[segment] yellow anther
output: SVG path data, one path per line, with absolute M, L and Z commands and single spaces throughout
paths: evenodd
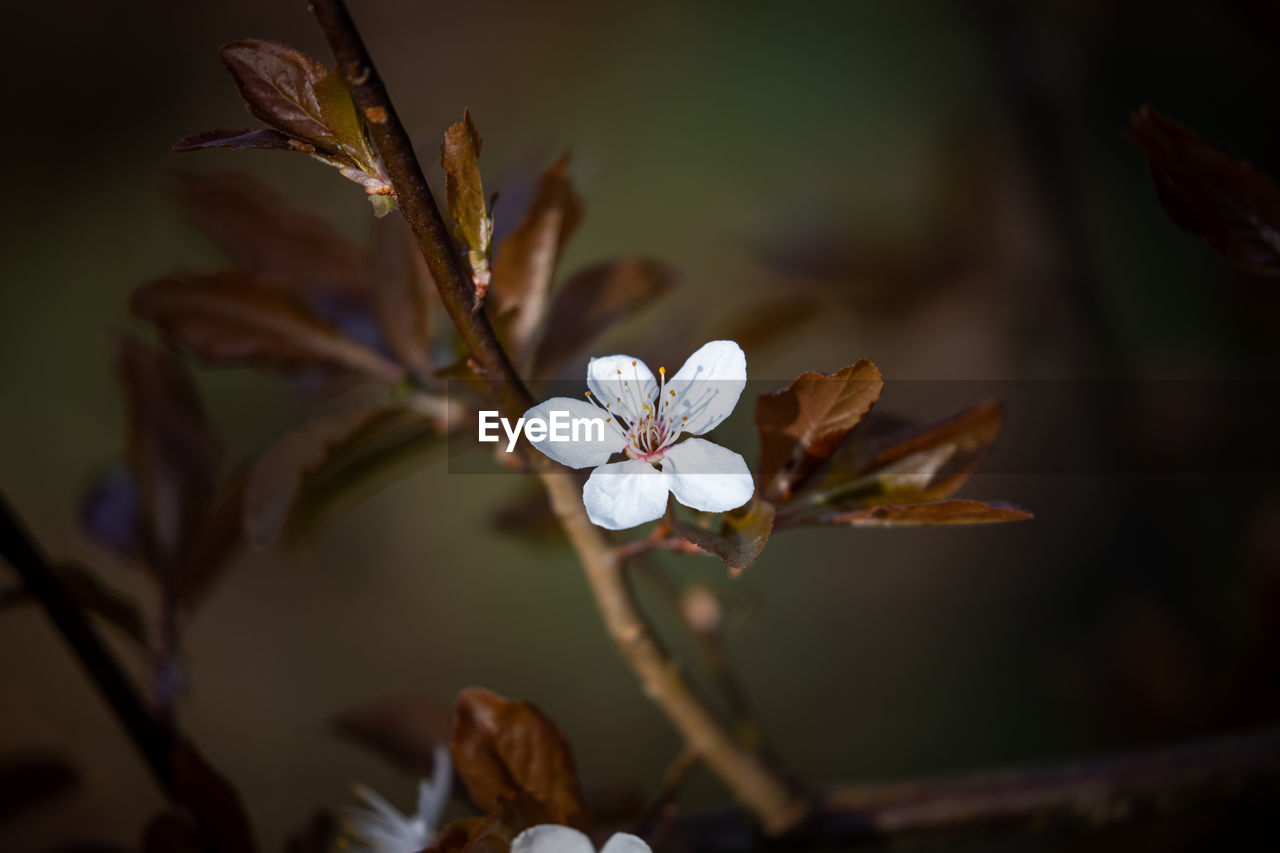
M 660 366 L 659 371 L 659 373 L 665 375 L 665 368 L 664 366 Z

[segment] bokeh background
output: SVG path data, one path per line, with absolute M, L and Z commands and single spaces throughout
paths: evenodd
M 514 218 L 541 168 L 569 147 L 588 214 L 561 270 L 622 253 L 652 253 L 681 270 L 681 288 L 657 308 L 611 331 L 597 350 L 669 348 L 669 367 L 756 304 L 791 296 L 821 305 L 801 327 L 750 352 L 752 380 L 778 380 L 871 357 L 890 382 L 880 407 L 894 410 L 894 380 L 1139 380 L 1198 379 L 1253 393 L 1277 368 L 1275 284 L 1235 273 L 1165 218 L 1127 129 L 1130 112 L 1147 102 L 1277 175 L 1280 126 L 1272 120 L 1280 22 L 1262 3 L 1154 2 L 653 3 L 449 4 L 367 0 L 353 10 L 437 182 L 436 144 L 468 105 L 483 135 L 486 185 L 503 193 L 496 215 Z M 671 573 L 725 589 L 733 604 L 731 655 L 781 755 L 812 782 L 890 778 L 1162 743 L 1275 716 L 1275 647 L 1265 637 L 1280 585 L 1280 504 L 1273 474 L 1179 470 L 1177 448 L 1223 440 L 1214 417 L 1193 422 L 1085 395 L 1080 440 L 1131 455 L 1155 447 L 1145 475 L 1102 463 L 1075 473 L 1007 464 L 971 481 L 966 496 L 1008 499 L 1035 511 L 1036 521 L 1011 527 L 910 531 L 821 530 L 780 535 L 743 579 L 731 583 L 714 560 L 672 559 Z M 679 743 L 614 653 L 568 549 L 492 532 L 493 508 L 522 485 L 513 475 L 455 475 L 437 454 L 341 516 L 308 543 L 245 554 L 187 634 L 190 687 L 181 724 L 241 790 L 268 850 L 321 805 L 347 802 L 349 782 L 361 779 L 407 808 L 413 783 L 331 733 L 337 712 L 388 692 L 417 691 L 448 707 L 459 688 L 475 684 L 538 703 L 568 732 L 587 782 L 652 791 Z M 0 485 L 53 553 L 95 565 L 118 589 L 144 598 L 146 582 L 87 542 L 75 523 L 79 495 L 121 447 L 121 407 L 109 359 L 135 285 L 174 269 L 216 266 L 217 251 L 181 217 L 170 195 L 174 170 L 245 169 L 360 239 L 371 227 L 368 205 L 349 184 L 307 160 L 265 152 L 170 155 L 170 143 L 197 130 L 250 125 L 214 49 L 234 37 L 270 37 L 327 56 L 303 3 L 22 4 L 8 56 L 0 302 Z M 55 805 L 0 823 L 0 849 L 39 851 L 90 838 L 131 844 L 161 799 L 112 719 L 38 609 L 0 612 L 0 751 L 57 749 L 77 762 L 82 785 Z M 301 417 L 283 383 L 245 371 L 199 372 L 208 407 L 236 455 L 253 453 Z M 1064 431 L 1039 431 L 1013 407 L 1003 441 L 1027 458 L 1051 460 Z M 1125 848 L 1199 849 L 1211 827 L 1196 823 L 1124 840 Z M 687 801 L 717 803 L 725 794 L 698 775 Z M 675 624 L 642 581 L 643 599 L 669 634 Z M 943 416 L 955 407 L 914 397 L 912 414 Z M 1063 849 L 1076 841 L 1040 837 L 1018 849 Z

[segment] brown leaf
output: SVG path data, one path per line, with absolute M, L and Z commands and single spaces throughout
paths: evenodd
M 433 752 L 435 747 L 448 741 L 450 729 L 450 715 L 448 709 L 429 697 L 421 694 L 401 694 L 380 698 L 343 712 L 332 721 L 339 736 L 375 752 L 405 773 L 418 778 L 431 778 L 435 771 Z
M 156 324 L 167 338 L 209 363 L 219 365 L 249 364 L 260 369 L 290 372 L 307 369 L 324 368 L 395 384 L 403 379 L 404 369 L 344 335 L 319 317 L 306 304 L 286 293 L 263 287 L 238 270 L 200 275 L 176 275 L 143 285 L 132 293 L 130 304 L 135 315 Z
M 313 152 L 315 147 L 275 130 L 267 129 L 241 129 L 237 130 L 212 130 L 190 135 L 173 144 L 171 150 L 178 153 L 214 148 L 227 148 L 233 150 L 249 150 L 256 149 L 271 150 Z
M 987 458 L 1003 427 L 1004 406 L 1001 401 L 987 400 L 937 422 L 905 425 L 863 438 L 860 430 L 834 455 L 816 486 L 817 491 L 830 491 L 873 474 L 879 475 L 883 486 L 897 482 L 903 485 L 878 493 L 885 503 L 938 499 L 952 495 Z M 909 495 L 902 490 L 916 476 L 915 491 Z M 918 476 L 927 468 L 931 474 L 922 480 Z
M 971 500 L 953 499 L 917 504 L 881 505 L 865 509 L 818 516 L 817 521 L 822 524 L 873 527 L 943 525 L 966 525 L 985 524 L 1027 520 L 1033 518 L 1031 513 L 1008 505 L 992 504 Z
M 251 272 L 264 286 L 279 287 L 303 298 L 349 294 L 360 299 L 366 296 L 372 287 L 369 257 L 327 222 L 296 207 L 248 175 L 233 173 L 179 174 L 175 193 L 187 216 L 225 252 L 236 266 Z
M 553 275 L 563 249 L 579 225 L 584 215 L 583 203 L 574 190 L 569 174 L 569 158 L 566 154 L 542 175 L 536 197 L 519 225 L 497 248 L 493 268 L 494 300 L 498 315 L 506 328 L 510 349 L 520 357 L 527 353 L 534 334 L 545 313 Z
M 401 428 L 406 422 L 427 427 L 429 422 L 420 415 L 401 406 L 366 405 L 334 412 L 309 423 L 279 439 L 260 456 L 249 473 L 243 507 L 243 521 L 250 542 L 260 547 L 272 542 L 282 529 L 308 478 L 322 473 L 324 469 L 337 467 L 385 431 Z
M 375 312 L 388 344 L 401 363 L 428 376 L 433 369 L 430 351 L 430 317 L 435 285 L 416 240 L 402 218 L 393 217 L 384 220 L 376 229 L 373 257 L 374 301 Z
M 773 504 L 754 497 L 752 502 L 743 507 L 724 514 L 719 531 L 714 531 L 676 519 L 671 519 L 672 528 L 684 538 L 721 559 L 734 576 L 738 575 L 756 560 L 766 545 L 773 527 L 775 508 Z
M 1269 175 L 1231 154 L 1201 139 L 1188 129 L 1145 105 L 1134 115 L 1131 138 L 1146 154 L 1160 201 L 1177 226 L 1202 239 L 1222 257 L 1243 270 L 1258 275 L 1280 275 L 1280 189 Z
M 449 126 L 441 146 L 441 163 L 446 175 L 445 191 L 447 208 L 455 224 L 455 236 L 470 252 L 487 253 L 491 232 L 484 191 L 478 164 L 482 143 L 468 110 L 464 110 L 463 121 Z
M 126 457 L 137 489 L 139 537 L 147 564 L 169 583 L 174 582 L 183 549 L 199 526 L 211 498 L 221 462 L 221 447 L 210 430 L 195 388 L 175 356 L 170 352 L 147 345 L 131 337 L 123 337 L 117 346 L 116 371 L 124 393 L 126 413 Z
M 225 44 L 219 49 L 222 60 L 230 72 L 249 112 L 261 121 L 286 134 L 308 140 L 335 151 L 339 150 L 339 134 L 332 117 L 322 105 L 316 86 L 330 73 L 320 62 L 286 45 L 264 40 L 250 39 Z
M 674 285 L 675 271 L 660 262 L 644 258 L 625 258 L 592 266 L 573 275 L 555 296 L 534 361 L 538 375 L 547 375 L 588 344 L 614 322 L 633 315 L 659 299 Z
M 207 844 L 204 848 L 212 853 L 253 853 L 257 849 L 250 823 L 239 796 L 231 784 L 206 761 L 189 741 L 183 741 L 175 747 L 170 758 L 175 800 L 191 811 L 201 827 Z
M 883 384 L 879 372 L 870 361 L 864 359 L 831 375 L 806 371 L 785 389 L 760 396 L 757 401 L 755 417 L 761 443 L 759 474 L 760 492 L 767 500 L 786 501 L 836 449 L 867 413 L 879 397 Z
M 541 823 L 557 823 L 582 828 L 588 820 L 570 748 L 561 732 L 543 713 L 529 703 L 511 701 L 482 688 L 469 688 L 461 692 L 455 709 L 450 748 L 456 768 L 476 804 L 517 831 Z

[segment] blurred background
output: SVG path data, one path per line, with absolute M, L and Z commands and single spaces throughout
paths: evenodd
M 1196 380 L 1254 395 L 1278 365 L 1275 283 L 1235 272 L 1169 221 L 1157 202 L 1142 154 L 1125 138 L 1131 112 L 1146 102 L 1274 175 L 1280 172 L 1280 127 L 1265 113 L 1280 75 L 1280 18 L 1265 3 L 1153 2 L 654 3 L 446 4 L 367 0 L 352 9 L 438 186 L 437 141 L 468 105 L 483 136 L 485 185 L 501 192 L 496 219 L 518 216 L 541 169 L 567 148 L 588 215 L 560 270 L 628 252 L 656 255 L 680 270 L 680 287 L 654 309 L 612 330 L 595 351 L 665 352 L 668 367 L 757 307 L 792 298 L 819 306 L 790 333 L 749 349 L 751 378 L 778 388 L 804 369 L 830 371 L 869 356 L 889 381 L 880 409 L 941 417 L 967 401 L 895 397 L 895 380 L 1012 380 L 1078 390 L 1077 380 Z M 970 529 L 797 531 L 778 536 L 742 579 L 730 582 L 717 561 L 669 557 L 671 574 L 723 589 L 732 605 L 730 652 L 766 728 L 794 771 L 815 783 L 893 778 L 1158 744 L 1275 718 L 1280 530 L 1275 470 L 1180 470 L 1178 449 L 1224 442 L 1222 419 L 1170 416 L 1119 395 L 1082 394 L 1078 439 L 1112 461 L 1075 471 L 999 460 L 1051 460 L 1065 432 L 1011 405 L 1000 452 L 963 495 L 1012 501 L 1036 513 L 1033 523 Z M 318 806 L 346 802 L 355 779 L 409 808 L 413 782 L 332 734 L 333 716 L 382 694 L 417 691 L 448 709 L 459 688 L 475 684 L 538 703 L 568 733 L 587 784 L 653 791 L 680 744 L 609 644 L 570 551 L 492 531 L 494 508 L 524 485 L 514 476 L 453 475 L 438 453 L 339 517 L 310 542 L 246 553 L 204 607 L 185 638 L 189 685 L 180 722 L 243 794 L 266 850 L 278 846 Z M 251 126 L 215 51 L 231 38 L 267 37 L 328 58 L 304 3 L 142 3 L 23 4 L 10 50 L 0 286 L 0 485 L 52 553 L 93 565 L 118 589 L 146 600 L 146 581 L 89 543 L 76 524 L 79 496 L 120 450 L 122 410 L 109 356 L 121 330 L 150 333 L 127 315 L 129 290 L 170 270 L 215 267 L 220 255 L 180 214 L 172 196 L 174 171 L 244 169 L 360 241 L 373 228 L 368 206 L 350 184 L 305 159 L 265 152 L 171 155 L 174 140 L 206 128 Z M 131 844 L 162 800 L 108 712 L 38 608 L 0 612 L 0 752 L 57 750 L 75 761 L 82 784 L 55 804 L 0 822 L 0 849 L 42 851 L 85 839 Z M 237 459 L 252 454 L 300 419 L 300 405 L 280 380 L 237 370 L 196 372 L 208 409 Z M 1200 849 L 1212 827 L 1199 823 L 1122 836 L 1124 849 Z M 686 801 L 720 803 L 727 795 L 699 772 Z M 675 626 L 661 599 L 641 582 L 642 599 L 668 634 Z M 750 405 L 742 405 L 734 446 L 751 458 Z M 1017 849 L 1067 849 L 1075 841 L 1039 837 Z

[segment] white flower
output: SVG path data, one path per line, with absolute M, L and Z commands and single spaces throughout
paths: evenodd
M 664 367 L 658 380 L 643 362 L 624 354 L 591 359 L 587 370 L 588 400 L 555 397 L 529 409 L 524 418 L 549 420 L 551 412 L 568 412 L 569 419 L 606 417 L 608 427 L 598 441 L 589 429 L 582 441 L 538 441 L 533 444 L 551 459 L 574 468 L 595 467 L 582 492 L 590 521 L 606 529 L 625 529 L 659 518 L 666 509 L 668 491 L 682 504 L 706 512 L 725 512 L 745 504 L 755 491 L 752 476 L 741 455 L 703 439 L 693 438 L 676 443 L 683 434 L 702 435 L 729 417 L 747 381 L 745 354 L 734 341 L 711 341 L 695 352 L 668 382 Z M 606 464 L 612 455 L 624 450 L 627 460 Z
M 405 816 L 377 793 L 363 785 L 356 785 L 355 790 L 368 806 L 352 806 L 344 809 L 347 820 L 345 844 L 342 849 L 351 853 L 419 853 L 434 842 L 443 810 L 449 798 L 452 769 L 447 748 L 438 745 L 434 752 L 433 778 L 419 782 L 417 810 L 412 816 Z
M 511 844 L 511 853 L 595 853 L 595 849 L 589 838 L 578 830 L 564 826 L 547 824 L 532 827 L 518 834 Z M 599 853 L 652 853 L 649 845 L 637 836 L 624 833 L 615 833 L 605 844 Z

